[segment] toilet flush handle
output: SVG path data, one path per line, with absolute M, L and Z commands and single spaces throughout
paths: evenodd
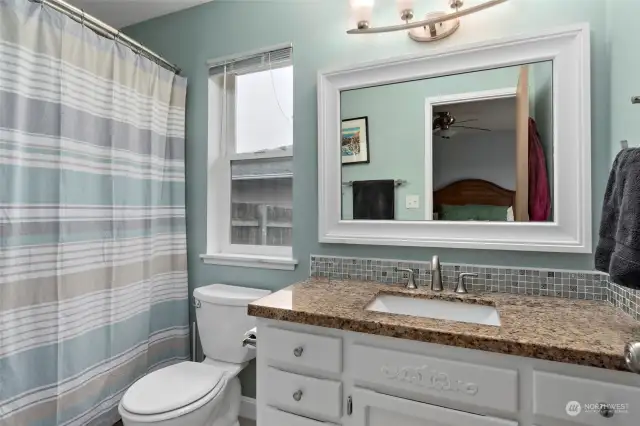
M 258 348 L 257 347 L 257 338 L 253 337 L 245 337 L 242 342 L 242 346 L 244 347 L 248 347 L 254 349 Z

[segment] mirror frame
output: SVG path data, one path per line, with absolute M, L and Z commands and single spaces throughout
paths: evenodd
M 591 156 L 590 43 L 588 23 L 529 35 L 511 37 L 434 50 L 426 54 L 399 57 L 318 72 L 318 186 L 319 242 L 328 243 L 533 251 L 588 253 L 592 252 Z M 342 178 L 340 141 L 340 92 L 346 90 L 523 64 L 553 60 L 553 214 L 554 222 L 481 222 L 342 220 L 341 213 Z

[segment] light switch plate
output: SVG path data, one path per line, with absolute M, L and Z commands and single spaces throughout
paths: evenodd
M 419 207 L 419 195 L 407 195 L 406 198 L 406 209 L 418 209 Z

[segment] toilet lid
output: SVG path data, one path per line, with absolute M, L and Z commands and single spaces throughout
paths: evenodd
M 133 384 L 125 393 L 122 399 L 122 405 L 128 411 L 135 414 L 145 415 L 158 414 L 176 410 L 199 400 L 212 391 L 219 384 L 224 384 L 223 377 L 223 371 L 213 366 L 194 362 L 182 362 L 155 371 L 145 376 Z

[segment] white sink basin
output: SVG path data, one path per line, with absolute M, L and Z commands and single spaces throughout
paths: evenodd
M 499 315 L 495 307 L 491 306 L 459 302 L 398 296 L 394 295 L 380 295 L 365 308 L 366 310 L 389 313 L 448 320 L 486 325 L 500 326 L 500 320 Z

